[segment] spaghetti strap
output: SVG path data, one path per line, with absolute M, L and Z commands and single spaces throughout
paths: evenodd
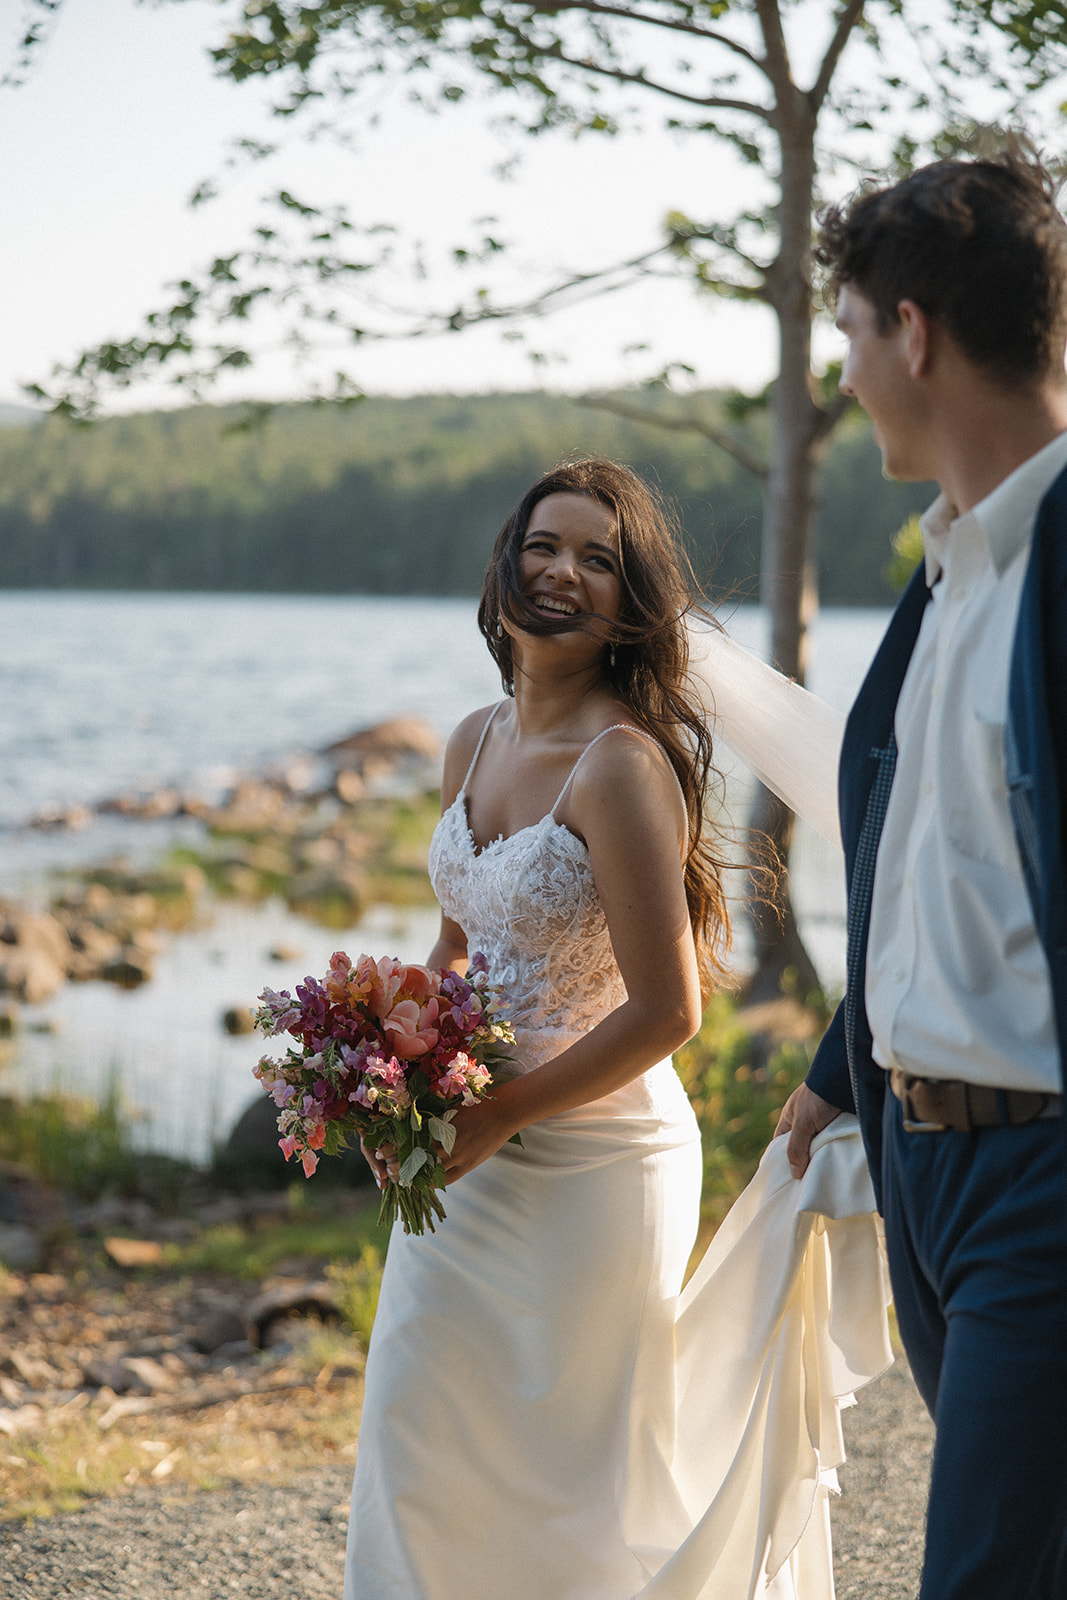
M 490 726 L 497 713 L 506 702 L 500 700 L 491 710 L 484 724 L 471 761 L 459 793 L 465 794 Z
M 611 731 L 624 730 L 636 733 L 647 739 L 659 748 L 658 742 L 650 733 L 632 724 L 614 724 L 603 730 L 585 747 L 572 767 L 562 788 L 548 815 L 555 819 L 555 813 L 562 801 L 581 763 L 592 748 Z

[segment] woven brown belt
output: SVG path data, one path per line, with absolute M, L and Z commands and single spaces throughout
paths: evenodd
M 1061 1115 L 1061 1096 L 1013 1089 L 999 1089 L 971 1084 L 958 1080 L 930 1080 L 908 1074 L 899 1068 L 891 1068 L 889 1074 L 890 1088 L 904 1108 L 904 1129 L 909 1132 L 969 1131 L 979 1128 L 1024 1125 L 1040 1119 Z

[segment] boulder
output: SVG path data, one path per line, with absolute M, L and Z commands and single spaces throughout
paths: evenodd
M 290 882 L 286 897 L 287 903 L 292 910 L 311 916 L 326 916 L 329 925 L 335 927 L 350 926 L 358 920 L 364 906 L 364 886 L 362 876 L 358 870 L 343 864 L 332 867 L 310 868 L 295 875 Z
M 280 1321 L 293 1317 L 312 1317 L 320 1321 L 337 1319 L 339 1314 L 335 1291 L 327 1281 L 313 1281 L 281 1285 L 257 1296 L 246 1309 L 247 1337 L 252 1345 L 262 1348 L 268 1343 L 271 1329 Z
M 103 1240 L 103 1248 L 110 1259 L 123 1269 L 130 1270 L 161 1265 L 163 1258 L 163 1247 L 159 1241 L 121 1237 L 108 1237 Z
M 0 1265 L 10 1270 L 18 1272 L 36 1272 L 43 1261 L 43 1250 L 35 1232 L 22 1224 L 0 1224 Z
M 0 992 L 7 993 L 28 1004 L 35 1005 L 47 1000 L 64 985 L 67 974 L 67 962 L 60 964 L 45 949 L 0 945 Z
M 271 1097 L 262 1091 L 245 1109 L 236 1122 L 225 1144 L 215 1155 L 216 1173 L 229 1182 L 264 1188 L 283 1188 L 300 1177 L 299 1163 L 286 1163 L 278 1144 L 278 1109 Z M 320 1188 L 337 1181 L 351 1187 L 360 1188 L 373 1182 L 371 1172 L 358 1147 L 357 1140 L 338 1156 L 323 1159 L 312 1182 Z
M 221 1019 L 223 1027 L 226 1033 L 232 1036 L 239 1036 L 251 1034 L 254 1030 L 255 1026 L 250 1008 L 246 1006 L 235 1006 L 224 1011 Z
M 327 746 L 324 753 L 331 757 L 338 769 L 360 770 L 367 759 L 372 757 L 386 760 L 393 764 L 413 758 L 424 761 L 437 761 L 441 752 L 441 741 L 436 729 L 424 719 L 416 716 L 399 716 L 359 730 Z
M 124 989 L 132 990 L 151 979 L 153 970 L 150 958 L 132 951 L 128 951 L 114 961 L 107 964 L 100 972 L 100 977 Z
M 268 952 L 268 958 L 273 961 L 281 963 L 290 963 L 299 962 L 303 957 L 303 952 L 298 946 L 281 943 L 271 947 Z
M 210 1355 L 222 1347 L 247 1340 L 245 1318 L 234 1308 L 220 1306 L 212 1310 L 193 1332 L 190 1341 L 194 1349 L 203 1354 Z
M 33 912 L 5 903 L 0 908 L 0 945 L 39 950 L 48 955 L 56 965 L 64 967 L 70 953 L 70 942 L 65 929 L 56 917 L 47 913 Z
M 30 821 L 29 826 L 39 831 L 79 831 L 89 826 L 92 821 L 92 812 L 89 807 L 82 804 L 48 807 L 35 815 Z

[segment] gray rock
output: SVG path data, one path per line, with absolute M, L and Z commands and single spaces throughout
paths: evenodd
M 103 979 L 125 989 L 133 989 L 152 979 L 152 963 L 147 957 L 131 952 L 104 967 L 100 974 Z
M 248 1006 L 236 1006 L 227 1009 L 222 1015 L 222 1025 L 226 1033 L 232 1036 L 241 1036 L 251 1034 L 254 1030 L 254 1024 L 251 1011 Z
M 13 1271 L 24 1272 L 36 1272 L 43 1263 L 43 1252 L 40 1242 L 32 1229 L 17 1223 L 0 1224 L 0 1264 Z
M 247 1334 L 251 1342 L 263 1349 L 270 1341 L 269 1336 L 275 1324 L 290 1317 L 313 1317 L 319 1320 L 336 1319 L 338 1315 L 336 1295 L 332 1286 L 324 1281 L 306 1281 L 283 1285 L 267 1291 L 256 1297 L 246 1308 Z
M 86 1385 L 93 1388 L 109 1389 L 116 1395 L 126 1393 L 137 1384 L 136 1375 L 121 1360 L 94 1359 L 84 1363 L 82 1367 L 82 1375 Z
M 236 1344 L 247 1345 L 245 1318 L 235 1309 L 218 1306 L 196 1329 L 190 1339 L 194 1349 L 206 1355 Z

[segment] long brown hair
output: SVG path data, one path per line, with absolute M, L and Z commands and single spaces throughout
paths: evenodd
M 681 548 L 676 517 L 655 491 L 628 467 L 602 458 L 586 458 L 556 466 L 531 487 L 500 529 L 484 582 L 477 620 L 509 694 L 514 690 L 514 661 L 511 636 L 500 625 L 505 618 L 525 632 L 548 634 L 580 626 L 605 640 L 602 668 L 604 680 L 633 716 L 662 746 L 679 780 L 687 809 L 689 846 L 684 867 L 685 888 L 704 1000 L 725 972 L 731 927 L 722 879 L 727 859 L 705 813 L 709 785 L 722 782 L 713 764 L 712 743 L 701 706 L 688 684 L 689 653 L 686 620 L 702 599 L 689 562 Z M 533 509 L 545 498 L 556 493 L 584 494 L 611 510 L 620 540 L 622 597 L 617 621 L 594 615 L 553 619 L 537 611 L 522 593 L 519 555 Z

